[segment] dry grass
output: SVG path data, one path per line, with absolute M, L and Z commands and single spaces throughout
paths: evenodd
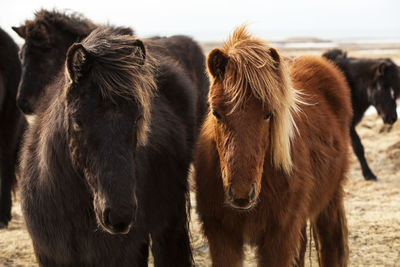
M 368 182 L 363 179 L 358 161 L 352 155 L 352 163 L 346 190 L 345 203 L 349 228 L 350 266 L 400 266 L 400 121 L 396 123 L 389 132 L 380 119 L 375 114 L 364 118 L 362 122 L 357 128 L 366 152 L 366 156 L 371 168 L 378 177 L 379 182 Z M 0 266 L 37 266 L 34 256 L 30 238 L 26 231 L 18 200 L 13 207 L 13 219 L 7 230 L 0 230 Z M 195 260 L 197 266 L 210 266 L 209 252 L 206 240 L 203 236 L 195 209 L 195 199 L 192 193 L 191 234 Z M 255 266 L 255 257 L 250 248 L 246 248 L 246 261 L 244 266 Z M 398 63 L 400 63 L 400 52 L 396 54 L 374 54 L 370 57 L 390 56 Z M 314 51 L 289 52 L 290 55 L 309 54 L 321 54 L 321 51 Z M 349 54 L 366 56 L 363 51 L 353 51 Z M 313 266 L 317 266 L 314 255 L 312 256 Z M 307 255 L 306 266 L 311 266 Z

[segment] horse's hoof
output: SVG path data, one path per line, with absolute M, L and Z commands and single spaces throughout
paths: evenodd
M 6 229 L 7 228 L 7 224 L 3 222 L 0 222 L 0 231 L 2 229 Z
M 377 177 L 373 174 L 372 173 L 364 176 L 365 180 L 370 181 L 377 181 Z

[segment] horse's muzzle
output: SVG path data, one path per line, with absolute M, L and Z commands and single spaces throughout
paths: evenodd
M 110 208 L 106 208 L 103 213 L 103 220 L 104 226 L 109 233 L 114 234 L 127 234 L 130 230 L 134 222 L 134 217 L 135 217 L 133 212 L 130 214 L 125 214 L 123 215 L 119 213 L 114 211 Z
M 388 114 L 383 117 L 383 120 L 384 124 L 388 124 L 390 125 L 394 124 L 397 120 L 397 113 L 392 113 L 394 114 Z
M 29 115 L 33 114 L 33 108 L 29 101 L 23 98 L 18 98 L 17 100 L 17 104 L 20 109 L 24 114 Z
M 232 185 L 230 183 L 228 190 L 228 200 L 230 205 L 234 208 L 240 210 L 246 210 L 251 209 L 254 205 L 256 201 L 255 196 L 256 195 L 255 184 L 251 184 L 251 190 L 247 198 L 237 198 L 234 193 L 232 189 Z

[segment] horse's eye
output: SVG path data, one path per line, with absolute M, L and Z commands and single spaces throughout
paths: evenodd
M 212 109 L 212 113 L 214 117 L 218 120 L 222 119 L 221 118 L 220 114 L 214 109 Z
M 137 124 L 143 117 L 143 115 L 138 115 L 136 119 L 135 124 Z
M 396 100 L 396 95 L 393 88 L 390 88 L 390 92 L 392 99 Z
M 268 113 L 264 115 L 264 120 L 265 120 L 269 119 L 272 115 L 272 112 L 268 112 Z
M 73 126 L 74 131 L 81 131 L 82 129 L 82 124 L 80 120 L 76 119 L 73 121 L 72 127 Z

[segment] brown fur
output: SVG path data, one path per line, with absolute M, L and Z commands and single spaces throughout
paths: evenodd
M 230 113 L 241 107 L 246 103 L 248 96 L 246 93 L 250 90 L 252 95 L 261 101 L 263 108 L 268 108 L 274 113 L 276 118 L 273 122 L 274 125 L 272 133 L 274 157 L 271 158 L 275 165 L 279 166 L 287 172 L 291 171 L 290 145 L 289 142 L 293 135 L 294 128 L 293 113 L 298 110 L 297 105 L 299 101 L 296 91 L 291 90 L 291 83 L 287 76 L 283 75 L 288 70 L 285 61 L 278 64 L 276 60 L 280 61 L 279 56 L 273 48 L 266 49 L 265 44 L 259 39 L 251 37 L 246 31 L 246 27 L 241 25 L 233 34 L 224 45 L 223 52 L 230 59 L 226 65 L 226 72 L 232 73 L 222 81 L 227 102 L 231 103 Z M 263 90 L 263 88 L 281 88 L 281 90 Z M 209 76 L 213 79 L 213 75 Z
M 302 232 L 309 218 L 317 231 L 322 266 L 346 266 L 348 257 L 346 220 L 343 205 L 343 184 L 348 167 L 349 127 L 352 113 L 350 103 L 349 89 L 341 72 L 327 60 L 311 57 L 303 57 L 290 62 L 289 69 L 276 50 L 271 48 L 261 40 L 253 38 L 245 32 L 245 26 L 237 29 L 222 50 L 211 51 L 208 60 L 208 68 L 212 82 L 209 95 L 210 112 L 204 123 L 198 143 L 195 158 L 198 209 L 210 247 L 213 266 L 240 266 L 243 258 L 243 244 L 247 242 L 258 247 L 259 266 L 292 266 L 299 255 Z M 288 144 L 289 153 L 283 153 L 278 163 L 274 158 L 279 155 L 282 144 Z M 256 187 L 255 199 L 251 199 L 251 185 Z M 298 95 L 302 95 L 307 104 L 299 100 Z M 248 200 L 245 206 L 241 206 L 244 200 Z M 272 110 L 272 117 L 266 116 Z M 279 135 L 281 140 L 274 138 Z

